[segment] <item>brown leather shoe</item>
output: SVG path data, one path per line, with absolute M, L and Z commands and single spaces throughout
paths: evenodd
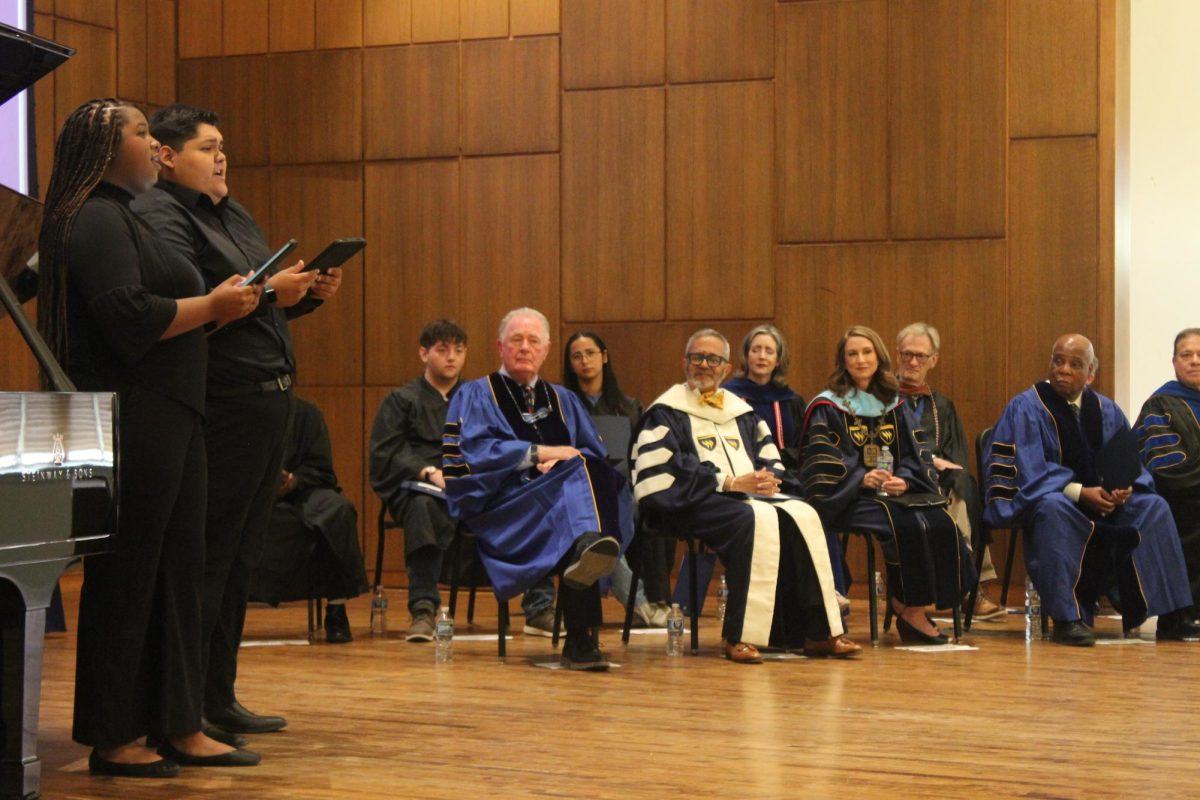
M 803 649 L 804 656 L 811 658 L 852 658 L 861 653 L 862 648 L 844 635 L 840 635 L 823 641 L 811 640 L 806 640 Z
M 761 663 L 763 659 L 760 653 L 755 646 L 747 643 L 741 643 L 731 644 L 726 642 L 722 642 L 723 653 L 725 658 L 737 664 L 754 664 Z

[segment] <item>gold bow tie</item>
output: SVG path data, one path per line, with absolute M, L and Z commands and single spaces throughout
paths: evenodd
M 723 390 L 717 390 L 700 394 L 700 404 L 707 405 L 719 409 L 723 409 L 724 399 L 724 395 Z

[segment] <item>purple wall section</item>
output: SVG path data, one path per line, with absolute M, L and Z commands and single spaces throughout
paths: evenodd
M 22 179 L 22 163 L 26 156 L 25 139 L 28 133 L 21 111 L 27 95 L 23 92 L 0 106 L 0 184 L 26 193 L 29 190 Z M 27 28 L 23 12 L 26 0 L 0 0 L 0 22 L 15 27 Z

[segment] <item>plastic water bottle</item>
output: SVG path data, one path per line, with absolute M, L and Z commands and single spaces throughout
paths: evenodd
M 684 631 L 684 616 L 679 604 L 673 602 L 667 617 L 667 637 L 666 652 L 668 656 L 682 656 L 684 649 L 683 643 Z
M 1030 579 L 1026 576 L 1025 585 L 1025 639 L 1027 643 L 1041 639 L 1041 600 L 1036 588 Z
M 878 457 L 876 468 L 882 470 L 892 473 L 894 462 L 889 446 L 884 445 Z M 877 489 L 877 496 L 887 496 L 882 484 Z
M 723 621 L 725 618 L 728 596 L 728 588 L 725 575 L 721 574 L 716 592 L 716 598 L 717 602 L 716 611 L 717 619 Z
M 449 614 L 447 607 L 442 606 L 439 611 L 435 626 L 435 635 L 436 645 L 435 660 L 437 664 L 453 662 L 453 648 L 454 620 Z
M 877 602 L 881 606 L 885 602 L 886 596 L 885 584 L 879 571 L 876 571 L 874 575 L 874 590 Z
M 372 597 L 370 621 L 370 629 L 371 635 L 378 635 L 382 636 L 387 634 L 387 618 L 388 600 L 382 586 L 376 588 Z

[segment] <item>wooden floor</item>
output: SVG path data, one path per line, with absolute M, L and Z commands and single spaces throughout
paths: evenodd
M 366 600 L 351 603 L 354 643 L 243 647 L 239 696 L 254 711 L 285 714 L 291 724 L 285 732 L 251 737 L 264 763 L 249 769 L 187 769 L 173 781 L 92 778 L 86 771 L 87 750 L 69 740 L 75 637 L 57 634 L 47 638 L 40 744 L 45 798 L 227 798 L 724 797 L 1120 797 L 1200 797 L 1200 644 L 1129 643 L 1084 650 L 1024 641 L 1019 618 L 980 626 L 963 641 L 977 651 L 925 653 L 898 650 L 894 631 L 870 649 L 863 600 L 855 601 L 851 635 L 868 648 L 854 663 L 797 659 L 740 667 L 717 658 L 719 627 L 712 616 L 701 618 L 701 657 L 667 658 L 662 634 L 637 636 L 624 648 L 617 627 L 606 628 L 602 643 L 620 667 L 602 675 L 538 669 L 531 664 L 553 657 L 549 639 L 515 635 L 506 665 L 498 662 L 494 635 L 481 641 L 456 641 L 454 663 L 435 666 L 433 645 L 406 644 L 400 635 L 407 623 L 402 590 L 392 590 L 392 639 L 368 635 Z M 248 642 L 304 639 L 305 607 L 295 604 L 279 609 L 251 608 L 247 628 Z M 483 599 L 475 630 L 466 631 L 465 612 L 458 633 L 495 632 L 495 604 Z M 64 586 L 72 628 L 79 581 L 68 577 Z M 1115 641 L 1120 623 L 1106 619 L 1098 630 Z M 616 621 L 620 607 L 608 600 L 605 615 Z

